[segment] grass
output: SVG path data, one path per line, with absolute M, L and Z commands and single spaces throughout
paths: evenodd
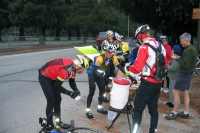
M 72 41 L 83 40 L 83 38 L 81 37 L 61 37 L 60 36 L 60 41 L 64 40 L 62 41 L 69 41 L 67 40 Z M 2 37 L 2 40 L 5 41 L 10 41 L 8 40 L 13 41 L 19 41 L 19 37 Z M 25 37 L 25 40 L 28 41 L 39 41 L 39 37 Z M 50 41 L 54 41 L 55 39 L 55 37 L 45 37 L 45 40 L 48 41 L 49 40 Z M 94 38 L 92 37 L 87 37 L 87 40 L 94 40 Z M 58 41 L 59 41 L 59 40 L 55 40 Z

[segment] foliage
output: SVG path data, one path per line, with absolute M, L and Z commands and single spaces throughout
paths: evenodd
M 75 31 L 79 31 L 83 34 L 91 33 L 96 36 L 98 32 L 102 31 L 113 30 L 118 32 L 126 36 L 127 35 L 128 21 L 128 17 L 122 12 L 118 9 L 114 8 L 102 1 L 100 2 L 97 0 L 72 0 L 74 1 L 68 0 L 51 0 L 47 1 L 43 0 L 11 0 L 9 1 L 3 0 L 4 4 L 8 6 L 9 12 L 7 12 L 6 17 L 7 15 L 14 26 L 26 28 L 30 32 L 30 29 L 39 29 L 39 36 L 45 36 L 45 29 L 49 29 L 52 36 L 52 31 L 56 29 L 60 29 L 65 31 L 70 30 Z M 136 25 L 130 21 L 130 27 L 136 27 Z M 0 14 L 0 19 L 4 18 Z M 2 23 L 3 27 L 6 25 Z
M 148 23 L 153 29 L 157 29 L 164 34 L 170 36 L 174 36 L 178 37 L 181 34 L 186 31 L 190 33 L 194 36 L 196 36 L 197 22 L 196 20 L 192 20 L 192 9 L 194 8 L 198 8 L 199 2 L 198 0 L 177 0 L 179 1 L 173 0 L 147 0 L 149 1 L 143 0 L 123 0 L 125 1 L 117 0 L 108 0 L 106 1 L 109 5 L 111 2 L 113 6 L 119 6 L 122 11 L 125 11 L 125 13 L 131 16 L 132 20 L 142 24 L 144 24 Z
M 1 0 L 0 3 L 0 29 L 4 28 L 5 27 L 11 26 L 11 24 L 8 18 L 9 12 L 8 4 L 9 4 L 11 0 Z

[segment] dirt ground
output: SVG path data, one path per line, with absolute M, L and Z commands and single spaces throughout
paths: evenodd
M 200 113 L 200 94 L 199 96 L 200 92 L 200 76 L 199 74 L 195 74 L 192 80 L 190 87 L 190 92 L 189 90 L 190 98 L 190 107 L 191 107 L 197 112 L 198 112 L 199 115 Z M 160 99 L 161 97 L 164 101 L 168 102 L 169 100 L 169 96 L 168 92 L 167 94 L 162 92 L 161 94 L 160 92 Z M 162 109 L 163 105 L 160 105 L 160 111 L 167 114 L 171 112 L 172 110 L 172 108 L 163 108 Z M 183 95 L 181 92 L 181 103 L 183 103 Z M 164 106 L 166 106 L 165 104 Z
M 190 87 L 190 106 L 195 109 L 198 113 L 199 115 L 200 113 L 200 75 L 196 74 L 195 74 L 192 80 Z M 8 49 L 0 49 L 0 54 L 10 54 L 18 52 L 28 52 L 42 50 L 47 50 L 63 48 L 71 47 L 73 46 L 54 46 L 48 47 L 42 46 L 44 47 L 38 47 L 24 48 L 20 48 L 16 49 L 12 48 Z M 167 108 L 169 109 L 163 108 L 162 107 L 167 105 L 160 105 L 159 107 L 161 112 L 166 113 L 166 114 L 171 112 L 172 108 Z M 168 94 L 162 93 L 160 93 L 160 99 L 161 97 L 164 101 L 168 102 L 169 98 L 169 94 L 167 93 Z M 183 104 L 183 97 L 181 94 L 181 101 Z

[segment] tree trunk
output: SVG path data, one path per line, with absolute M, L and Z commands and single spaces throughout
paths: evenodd
M 39 29 L 39 45 L 45 45 L 45 37 L 44 32 L 44 30 L 45 32 L 44 27 L 40 26 Z
M 68 30 L 68 40 L 71 40 L 71 30 Z
M 20 27 L 20 30 L 19 41 L 25 41 L 26 39 L 25 40 L 25 35 L 24 28 L 22 27 Z
M 77 29 L 77 40 L 80 40 L 80 31 L 81 30 Z
M 85 32 L 83 32 L 83 44 L 86 44 L 87 37 L 87 33 Z
M 1 31 L 1 27 L 0 29 L 0 42 L 2 42 L 3 41 L 1 35 L 2 35 Z
M 60 40 L 60 33 L 61 29 L 57 27 L 56 30 L 56 36 L 55 40 Z

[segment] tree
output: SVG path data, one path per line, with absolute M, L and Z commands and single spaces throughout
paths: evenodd
M 172 37 L 172 40 L 173 44 L 176 44 L 179 36 L 184 32 L 188 32 L 194 36 L 196 36 L 197 22 L 195 22 L 192 18 L 192 9 L 194 8 L 198 8 L 198 5 L 199 1 L 197 0 L 177 0 L 179 1 L 171 0 L 147 0 L 149 1 L 143 0 L 123 0 L 125 1 L 117 0 L 106 0 L 107 4 L 113 3 L 111 4 L 115 7 L 121 7 L 118 9 L 120 9 L 130 16 L 131 16 L 132 20 L 139 23 L 143 24 L 147 24 L 148 23 L 151 27 L 153 29 L 159 29 L 157 30 L 164 34 Z
M 100 2 L 100 3 L 96 0 L 83 0 L 85 1 L 77 0 L 73 0 L 73 2 L 70 7 L 70 16 L 68 20 L 67 21 L 68 29 L 77 29 L 77 31 L 80 31 L 84 33 L 83 35 L 87 35 L 87 33 L 92 33 L 93 35 L 97 35 L 98 32 L 103 31 L 111 30 L 119 32 L 121 34 L 126 35 L 127 33 L 127 17 L 124 13 L 119 11 L 112 7 L 108 5 L 107 6 L 105 2 Z M 76 32 L 79 33 L 81 32 Z
M 45 29 L 48 28 L 55 28 L 58 30 L 60 30 L 65 22 L 67 17 L 66 15 L 68 11 L 68 5 L 65 0 L 47 0 L 49 1 L 41 0 L 15 0 L 17 1 L 11 3 L 10 6 L 11 11 L 12 9 L 12 14 L 10 15 L 10 19 L 11 19 L 13 23 L 19 24 L 21 26 L 26 27 L 30 26 L 29 27 L 33 26 L 38 28 L 39 30 L 39 36 L 40 36 L 39 40 L 39 44 L 41 45 L 45 45 Z M 59 36 L 59 33 L 56 35 Z
M 9 13 L 9 9 L 8 6 L 11 0 L 1 0 L 0 3 L 0 36 L 1 36 L 1 31 L 3 28 L 11 26 L 11 24 L 8 18 Z M 0 37 L 0 43 L 2 40 L 2 38 Z

